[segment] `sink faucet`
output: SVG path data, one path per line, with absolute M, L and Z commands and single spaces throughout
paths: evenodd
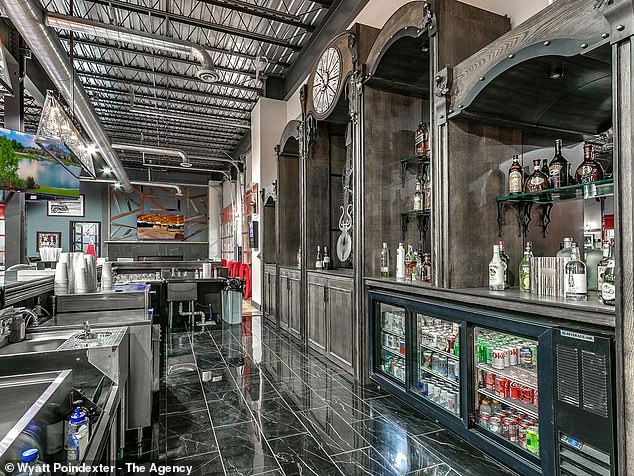
M 84 321 L 83 323 L 84 329 L 83 333 L 84 331 L 83 337 L 84 339 L 88 339 L 92 337 L 91 336 L 92 334 L 90 325 L 88 321 Z
M 29 328 L 28 327 L 30 323 L 33 326 L 38 326 L 39 322 L 39 317 L 33 310 L 27 309 L 25 308 L 20 311 L 20 313 L 27 316 L 26 320 L 25 321 L 25 327 Z

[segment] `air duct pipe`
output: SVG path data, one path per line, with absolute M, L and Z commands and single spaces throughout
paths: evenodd
M 215 172 L 221 173 L 231 181 L 230 175 L 224 170 L 218 169 L 191 168 L 184 169 L 179 166 L 156 164 L 144 163 L 143 165 L 146 167 L 158 169 L 162 169 L 177 170 L 191 172 L 208 172 L 206 173 Z M 216 160 L 214 159 L 208 159 L 211 160 Z
M 116 144 L 112 144 L 113 149 L 133 151 L 155 155 L 161 155 L 181 158 L 181 167 L 190 169 L 191 165 L 189 156 L 181 149 L 169 148 L 155 147 L 142 145 L 115 143 Z
M 154 186 L 159 187 L 170 188 L 175 190 L 177 196 L 183 196 L 183 193 L 181 187 L 177 185 L 164 183 L 160 182 L 138 181 L 132 181 L 130 182 L 132 185 L 145 186 Z M 80 177 L 80 181 L 86 182 L 99 183 L 103 183 L 116 185 L 120 184 L 117 180 L 111 179 L 94 179 L 86 177 Z M 133 190 L 125 190 L 129 192 Z
M 67 54 L 55 32 L 42 23 L 45 13 L 38 0 L 0 0 L 0 4 L 22 37 L 37 56 L 47 74 L 69 104 L 73 105 L 74 114 L 113 172 L 124 189 L 129 192 L 132 188 L 129 178 L 110 143 L 110 139 L 88 97 L 79 78 L 75 73 Z
M 206 49 L 199 45 L 185 41 L 133 30 L 86 19 L 82 19 L 67 15 L 51 12 L 47 12 L 46 17 L 46 26 L 66 30 L 120 42 L 124 44 L 135 44 L 139 46 L 166 51 L 179 54 L 186 54 L 194 56 L 202 65 L 196 73 L 197 78 L 208 83 L 214 83 L 220 80 L 219 73 L 215 70 L 212 58 Z

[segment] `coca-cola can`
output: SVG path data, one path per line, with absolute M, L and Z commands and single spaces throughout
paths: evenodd
M 518 363 L 518 349 L 516 346 L 513 346 L 509 347 L 509 362 L 511 366 L 516 366 Z
M 504 353 L 504 367 L 507 368 L 510 366 L 510 348 L 505 348 L 503 349 Z
M 522 421 L 518 423 L 518 439 L 517 444 L 523 448 L 526 448 L 526 432 L 529 427 L 532 426 L 530 423 L 525 420 Z
M 521 386 L 518 384 L 514 382 L 512 382 L 510 386 L 510 396 L 511 398 L 520 400 L 522 396 Z
M 485 428 L 488 428 L 489 415 L 484 414 L 480 413 L 479 416 L 479 425 L 480 425 Z
M 533 392 L 533 404 L 536 406 L 538 406 L 538 391 L 536 388 Z
M 533 402 L 533 398 L 534 390 L 531 388 L 526 386 L 522 386 L 521 389 L 521 399 L 523 402 L 532 404 Z
M 485 371 L 484 374 L 484 387 L 487 389 L 491 390 L 495 390 L 495 385 L 496 379 L 495 375 L 491 372 Z
M 502 370 L 505 368 L 504 361 L 504 349 L 500 348 L 496 348 L 492 350 L 492 359 L 491 366 L 495 369 Z
M 503 426 L 500 417 L 495 416 L 491 416 L 488 421 L 488 427 L 489 431 L 490 431 L 497 434 L 501 434 L 503 430 Z
M 503 423 L 504 427 L 504 434 L 505 438 L 506 438 L 512 442 L 517 444 L 519 435 L 518 427 L 518 423 L 516 419 L 512 417 L 509 417 L 504 419 Z
M 497 378 L 495 382 L 495 392 L 498 397 L 505 398 L 507 395 L 507 388 L 509 384 L 509 380 L 505 378 Z

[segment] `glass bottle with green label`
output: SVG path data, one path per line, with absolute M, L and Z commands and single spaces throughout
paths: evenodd
M 615 304 L 615 286 L 616 282 L 615 269 L 615 262 L 613 254 L 615 253 L 611 249 L 610 254 L 610 258 L 607 266 L 605 272 L 602 287 L 602 293 L 601 298 L 604 304 L 614 306 Z
M 532 248 L 532 242 L 527 242 L 522 260 L 520 261 L 519 268 L 519 284 L 520 292 L 530 292 L 531 284 L 530 280 L 531 264 L 531 258 L 533 257 Z

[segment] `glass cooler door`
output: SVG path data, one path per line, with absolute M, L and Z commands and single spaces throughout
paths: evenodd
M 537 364 L 538 342 L 526 338 L 479 327 L 474 328 L 474 342 L 476 381 L 475 390 L 475 424 L 486 432 L 508 441 L 520 451 L 529 453 L 533 456 L 539 458 L 538 382 Z
M 421 314 L 415 314 L 416 330 L 416 367 L 414 371 L 414 379 L 412 383 L 412 389 L 420 396 L 451 414 L 459 417 L 461 413 L 460 396 L 460 372 L 459 345 L 460 324 L 432 317 Z
M 397 307 L 384 303 L 378 303 L 379 309 L 379 332 L 377 333 L 378 367 L 378 371 L 389 376 L 402 384 L 405 384 L 406 372 L 406 348 L 405 331 L 406 313 L 405 309 Z

